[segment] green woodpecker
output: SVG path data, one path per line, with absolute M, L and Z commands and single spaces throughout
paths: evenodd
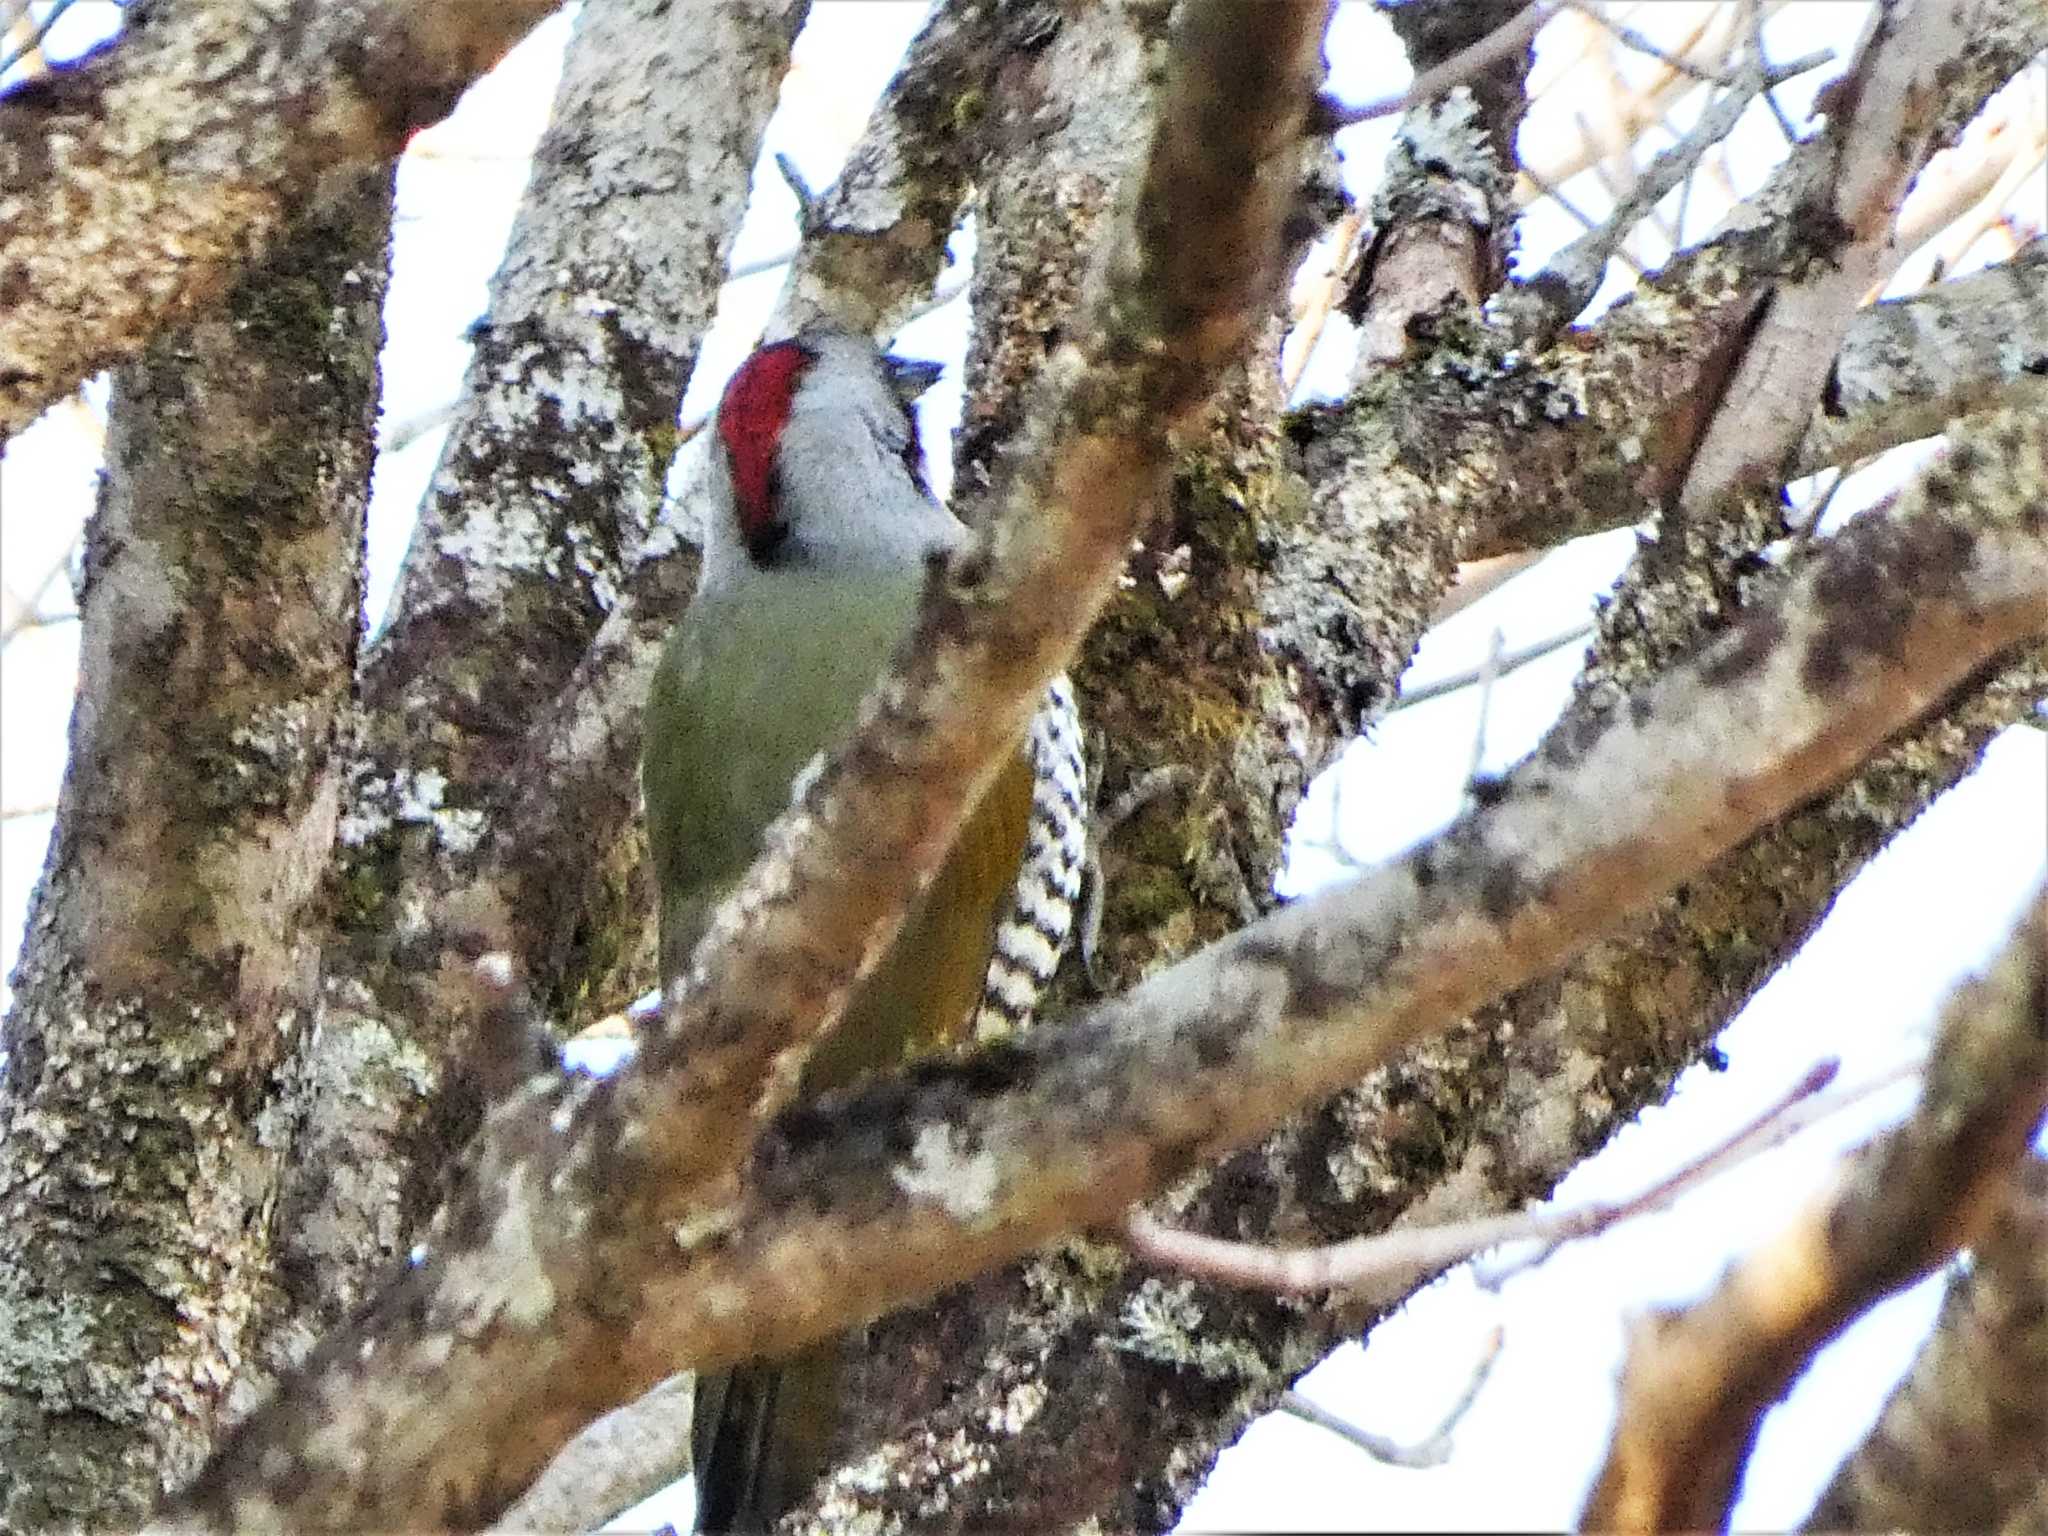
M 925 488 L 910 403 L 937 371 L 884 356 L 865 338 L 822 327 L 756 350 L 726 385 L 707 456 L 701 575 L 695 599 L 671 636 L 653 685 L 645 726 L 643 785 L 658 893 L 663 984 L 683 973 L 715 907 L 754 859 L 767 825 L 790 803 L 793 779 L 850 733 L 861 698 L 912 630 L 928 556 L 955 548 L 967 531 Z M 806 1098 L 964 1038 L 1022 1026 L 1057 962 L 1078 891 L 1085 833 L 1080 735 L 1071 695 L 1062 678 L 881 962 L 810 1057 L 799 1094 Z M 701 1530 L 764 1530 L 826 1470 L 838 1416 L 839 1366 L 845 1340 L 793 1357 L 699 1378 L 693 1440 Z

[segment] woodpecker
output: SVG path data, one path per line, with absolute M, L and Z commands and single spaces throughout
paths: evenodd
M 851 732 L 860 699 L 913 628 L 928 557 L 958 547 L 968 531 L 926 488 L 911 405 L 938 369 L 885 356 L 867 338 L 820 326 L 754 351 L 725 387 L 707 457 L 702 558 L 697 594 L 670 637 L 649 696 L 641 772 L 659 901 L 663 985 L 684 971 L 714 909 L 752 862 L 767 826 L 791 801 L 793 780 Z M 1004 1033 L 1027 1024 L 1070 928 L 1086 850 L 1082 738 L 1070 688 L 1060 678 L 886 955 L 812 1053 L 798 1090 L 805 1099 L 963 1039 Z M 699 1531 L 765 1530 L 825 1472 L 838 1415 L 840 1340 L 795 1356 L 699 1377 L 693 1428 Z

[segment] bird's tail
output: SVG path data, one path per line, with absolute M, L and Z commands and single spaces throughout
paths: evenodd
M 753 1362 L 730 1371 L 700 1375 L 696 1388 L 692 1437 L 698 1501 L 696 1529 L 701 1532 L 766 1533 L 829 1468 L 842 1341 L 836 1340 L 785 1360 Z

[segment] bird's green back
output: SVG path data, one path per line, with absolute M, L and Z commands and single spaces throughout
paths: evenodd
M 650 843 L 660 893 L 663 984 L 687 963 L 714 907 L 754 860 L 765 828 L 789 805 L 791 783 L 819 751 L 837 747 L 851 731 L 861 699 L 915 620 L 921 576 L 867 572 L 842 577 L 784 572 L 771 599 L 699 602 L 672 636 L 651 691 L 642 767 Z M 959 1038 L 978 1003 L 994 940 L 1022 862 L 1031 813 L 1033 773 L 1020 749 L 984 798 L 883 960 L 855 994 L 837 1026 L 820 1041 L 802 1077 L 804 1096 L 833 1089 Z M 834 1339 L 785 1361 L 757 1362 L 699 1379 L 694 1437 L 702 1529 L 760 1529 L 786 1508 L 825 1470 L 838 1413 L 840 1341 Z

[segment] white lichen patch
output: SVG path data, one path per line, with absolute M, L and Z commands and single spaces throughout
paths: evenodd
M 393 776 L 394 818 L 400 822 L 427 823 L 442 805 L 448 781 L 438 770 L 429 768 L 418 771 L 403 769 Z
M 480 844 L 487 826 L 485 812 L 474 808 L 448 808 L 437 812 L 431 817 L 438 841 L 449 852 L 459 855 L 471 854 Z
M 971 1149 L 950 1124 L 923 1127 L 914 1145 L 908 1162 L 895 1168 L 891 1175 L 898 1188 L 913 1199 L 933 1201 L 953 1219 L 970 1225 L 990 1218 L 1001 1186 L 1000 1163 L 991 1151 Z
M 1050 1393 L 1042 1381 L 1033 1380 L 1014 1385 L 1004 1396 L 1002 1402 L 990 1410 L 986 1422 L 990 1431 L 1011 1436 L 1018 1434 L 1040 1414 Z
M 544 1214 L 537 1208 L 531 1169 L 522 1164 L 502 1183 L 490 1239 L 479 1251 L 448 1253 L 440 1297 L 456 1311 L 454 1330 L 470 1338 L 501 1322 L 520 1329 L 534 1329 L 548 1322 L 555 1308 L 555 1289 L 543 1264 L 539 1222 Z M 559 1212 L 547 1218 L 558 1225 Z

